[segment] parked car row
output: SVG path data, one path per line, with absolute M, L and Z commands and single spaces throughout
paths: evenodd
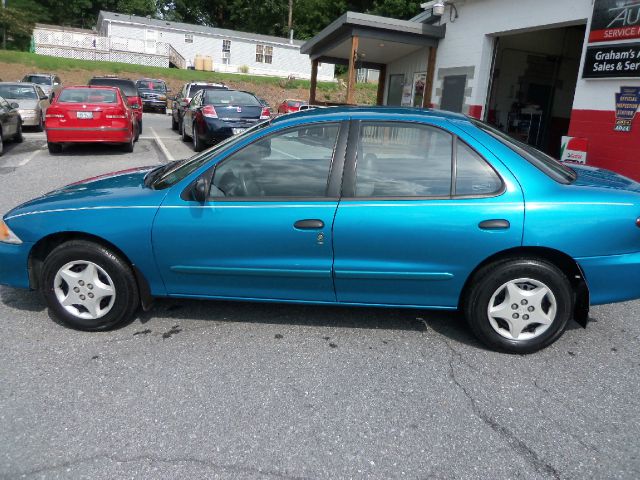
M 172 116 L 171 123 L 172 129 L 177 130 L 184 141 L 193 141 L 194 151 L 200 151 L 224 139 L 243 132 L 260 121 L 271 118 L 271 112 L 267 102 L 249 92 L 231 89 L 223 84 L 214 83 L 191 82 L 184 85 L 172 102 Z

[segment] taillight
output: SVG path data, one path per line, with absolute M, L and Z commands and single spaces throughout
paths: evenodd
M 639 229 L 640 228 L 640 217 L 636 219 L 636 225 Z
M 140 109 L 141 107 L 141 101 L 139 97 L 130 97 L 128 98 L 129 102 L 129 106 L 134 109 Z
M 265 120 L 270 118 L 271 116 L 271 114 L 269 108 L 265 108 L 267 107 L 263 108 L 260 116 L 260 120 Z
M 203 116 L 209 118 L 219 118 L 215 109 L 212 105 L 208 105 L 203 107 L 202 112 Z
M 127 117 L 126 112 L 122 109 L 111 109 L 106 111 L 105 117 L 108 119 L 126 119 Z
M 48 118 L 64 118 L 64 115 L 60 113 L 53 113 L 47 112 L 45 117 Z

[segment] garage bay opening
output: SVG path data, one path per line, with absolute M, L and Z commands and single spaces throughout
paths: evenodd
M 529 144 L 557 158 L 560 152 L 561 137 L 567 135 L 576 87 L 585 31 L 584 25 L 540 30 L 524 33 L 502 35 L 496 38 L 495 54 L 487 112 L 487 121 L 516 139 Z

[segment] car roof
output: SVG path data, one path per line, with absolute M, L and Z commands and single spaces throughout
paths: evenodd
M 142 81 L 146 81 L 161 82 L 166 83 L 165 80 L 161 79 L 147 78 L 141 78 L 135 81 L 139 82 Z
M 368 106 L 333 106 L 325 108 L 314 108 L 284 115 L 273 120 L 273 123 L 288 121 L 296 119 L 312 119 L 315 117 L 338 117 L 347 118 L 351 116 L 361 116 L 374 115 L 383 120 L 397 121 L 407 116 L 437 119 L 456 120 L 469 121 L 468 117 L 462 114 L 439 110 L 427 109 L 412 107 L 369 106 Z
M 123 81 L 135 83 L 134 81 L 128 78 L 124 78 L 115 76 L 94 76 L 88 81 L 96 80 L 100 80 L 119 81 Z
M 49 73 L 44 73 L 32 72 L 24 75 L 23 78 L 29 76 L 38 76 L 53 77 L 57 75 Z
M 22 86 L 26 86 L 24 85 L 31 86 L 37 86 L 37 84 L 30 82 L 4 82 L 0 81 L 0 85 Z

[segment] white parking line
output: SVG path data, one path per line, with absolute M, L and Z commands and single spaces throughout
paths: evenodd
M 47 148 L 45 144 L 44 146 L 39 149 L 34 151 L 28 156 L 24 159 L 16 164 L 17 167 L 21 167 L 24 166 L 32 160 L 39 153 L 43 150 Z
M 294 159 L 299 159 L 299 157 L 297 157 L 281 150 L 273 147 L 271 149 L 276 152 L 284 155 Z
M 151 126 L 150 128 L 151 132 L 153 133 L 153 137 L 168 162 L 170 162 L 174 160 L 174 158 L 164 144 L 161 139 L 156 132 Z

